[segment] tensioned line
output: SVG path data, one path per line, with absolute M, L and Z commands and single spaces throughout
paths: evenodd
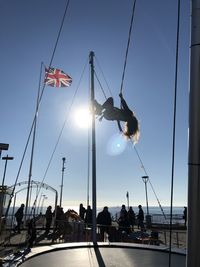
M 19 169 L 16 177 L 15 182 L 7 208 L 5 214 L 5 218 L 7 217 L 9 209 L 11 204 L 15 189 L 20 173 L 27 149 L 30 139 L 34 126 L 35 122 L 39 107 L 43 94 L 45 86 L 45 84 L 44 83 L 38 102 L 38 107 L 34 115 L 33 121 L 31 127 L 27 140 L 23 154 L 22 159 L 20 163 Z M 67 1 L 63 17 L 61 23 L 61 24 L 57 37 L 50 62 L 50 66 L 49 64 L 50 67 L 52 63 L 54 58 L 55 54 L 59 39 L 60 39 L 61 32 L 64 24 L 64 22 L 69 5 L 69 0 L 67 0 Z

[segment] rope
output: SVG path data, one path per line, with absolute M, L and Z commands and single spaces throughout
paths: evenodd
M 87 62 L 86 63 L 83 70 L 79 81 L 73 97 L 72 100 L 71 104 L 69 108 L 65 117 L 66 118 L 64 122 L 58 137 L 52 153 L 49 161 L 45 172 L 41 183 L 44 183 L 44 181 L 46 177 L 48 171 L 52 161 L 58 145 L 64 129 L 68 120 L 70 111 L 71 111 L 76 96 L 79 88 L 80 88 L 80 84 L 82 80 L 82 78 L 86 68 Z M 41 189 L 41 186 L 40 186 L 33 205 L 35 206 Z
M 158 198 L 156 194 L 152 184 L 150 180 L 150 177 L 148 180 L 152 190 L 155 196 L 160 208 L 165 219 L 166 219 L 166 217 L 164 211 Z M 139 154 L 136 148 L 134 143 L 133 142 L 133 146 L 137 156 L 141 164 L 141 166 L 144 171 L 145 175 L 149 177 L 149 175 L 148 175 L 143 163 Z
M 124 78 L 125 74 L 126 67 L 128 54 L 130 42 L 132 28 L 133 24 L 133 20 L 135 12 L 136 0 L 135 0 L 133 4 L 132 14 L 130 26 L 129 31 L 127 46 L 126 51 L 124 65 L 121 84 L 120 91 L 120 93 L 122 93 L 123 87 Z
M 5 218 L 7 218 L 8 212 L 12 201 L 13 195 L 14 197 L 14 192 L 18 181 L 21 170 L 24 160 L 28 146 L 32 132 L 32 131 L 34 127 L 35 121 L 37 114 L 35 114 L 34 119 L 31 126 L 25 147 L 22 157 L 18 171 L 15 181 L 11 195 L 10 199 L 9 200 L 7 208 L 5 214 Z M 41 77 L 42 66 L 42 62 L 41 64 L 40 73 L 40 77 Z M 40 78 L 38 79 L 40 80 Z
M 22 166 L 25 156 L 30 139 L 32 133 L 36 118 L 37 114 L 38 113 L 35 113 L 33 121 L 31 127 L 28 137 L 25 147 L 22 157 L 22 158 L 17 175 L 13 189 L 11 195 L 8 205 L 8 206 L 5 213 L 5 218 L 7 218 L 8 212 L 11 204 L 15 189 L 16 185 L 18 181 L 19 175 L 21 171 Z M 69 0 L 68 0 L 66 6 L 62 20 L 61 24 L 56 41 L 52 55 L 49 66 L 51 66 L 51 65 L 53 61 L 57 46 L 61 33 L 63 26 L 66 15 L 68 8 L 69 4 Z M 39 108 L 40 102 L 41 102 L 45 86 L 45 84 L 44 83 L 41 94 L 38 101 L 38 110 Z
M 99 84 L 103 94 L 106 100 L 107 98 L 105 92 L 106 91 L 104 91 L 99 79 L 98 78 L 98 77 L 96 73 L 94 69 L 94 73 L 97 80 Z
M 107 81 L 104 74 L 99 62 L 95 54 L 95 60 L 96 58 L 97 65 L 99 68 L 103 77 L 108 89 L 109 93 L 111 96 L 112 98 L 113 96 L 113 95 L 110 89 Z
M 177 81 L 178 73 L 178 65 L 179 45 L 179 41 L 180 15 L 180 0 L 178 0 L 177 5 L 177 24 L 176 43 L 176 50 L 175 69 L 174 89 L 174 107 L 173 126 L 173 139 L 172 150 L 172 154 L 171 179 L 171 194 L 170 213 L 170 231 L 169 250 L 169 267 L 171 266 L 171 256 L 172 238 L 172 216 L 173 200 L 174 180 L 174 175 L 175 155 L 175 149 L 176 125 L 176 116 L 177 96 L 177 87 L 178 79 Z

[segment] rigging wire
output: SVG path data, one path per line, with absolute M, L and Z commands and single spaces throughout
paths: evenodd
M 68 9 L 70 0 L 67 0 L 67 2 L 63 16 L 59 30 L 55 44 L 52 54 L 52 56 L 50 60 L 49 67 L 51 67 L 55 54 L 57 48 L 58 42 L 60 38 L 61 33 L 64 23 L 65 19 Z M 45 83 L 44 83 L 41 94 L 39 100 L 39 104 L 40 104 L 44 91 L 45 87 Z M 45 78 L 46 80 L 46 76 L 45 74 Z
M 25 148 L 20 165 L 15 181 L 10 197 L 6 211 L 4 216 L 6 217 L 4 218 L 7 218 L 9 210 L 12 200 L 12 199 L 14 195 L 14 193 L 18 180 L 22 166 L 25 156 L 28 146 L 32 132 L 33 129 L 34 133 L 35 135 L 35 129 L 33 128 L 37 127 L 35 126 L 37 113 L 38 103 L 38 98 L 40 90 L 40 85 L 42 69 L 42 61 L 41 63 L 39 79 L 38 92 L 37 100 L 37 104 L 36 108 L 35 117 L 32 124 L 26 144 Z M 11 231 L 10 234 L 9 239 L 11 236 Z M 32 152 L 33 154 L 33 150 L 32 148 Z M 26 213 L 25 211 L 25 215 L 26 217 Z
M 83 75 L 84 75 L 87 63 L 88 62 L 86 62 L 83 69 L 81 76 L 78 83 L 77 87 L 73 96 L 71 104 L 66 114 L 64 122 L 58 137 L 52 153 L 49 161 L 45 172 L 41 183 L 43 183 L 45 179 L 50 166 L 52 161 L 58 145 L 64 129 L 68 120 L 70 111 L 71 111 L 73 105 L 79 88 L 80 88 L 80 84 L 82 80 Z M 41 186 L 40 187 L 37 194 L 35 199 L 34 204 L 35 205 L 40 192 Z
M 179 43 L 180 23 L 180 0 L 178 0 L 177 3 L 177 22 L 176 41 L 176 49 L 175 68 L 174 87 L 174 100 L 173 127 L 172 153 L 171 178 L 171 194 L 170 213 L 170 231 L 169 250 L 169 267 L 171 266 L 171 256 L 172 238 L 172 224 L 173 200 L 174 180 L 174 176 L 175 156 L 175 151 L 176 131 L 176 120 L 177 100 L 177 94 L 178 74 L 178 70 L 179 50 Z
M 5 214 L 5 218 L 7 218 L 8 213 L 12 200 L 17 182 L 18 181 L 21 170 L 24 160 L 28 146 L 30 139 L 34 126 L 38 110 L 34 115 L 33 121 L 31 127 L 27 140 L 22 157 L 18 171 L 15 181 L 15 183 L 11 194 L 7 208 Z M 65 18 L 68 10 L 70 0 L 67 0 L 67 2 L 64 13 L 61 23 L 61 24 L 57 37 L 52 55 L 52 57 L 51 57 L 49 66 L 50 68 L 53 61 L 56 50 L 61 33 L 64 23 Z M 40 102 L 41 102 L 45 87 L 45 84 L 44 84 L 42 89 L 41 94 L 39 98 L 38 104 L 38 108 L 39 110 Z
M 128 55 L 129 47 L 130 43 L 131 35 L 133 24 L 134 15 L 135 15 L 136 0 L 134 0 L 133 4 L 131 20 L 129 31 L 128 38 L 127 46 L 126 51 L 124 65 L 121 84 L 120 91 L 120 93 L 122 93 L 124 80 L 126 68 Z M 152 184 L 149 178 L 149 182 L 153 192 L 156 198 L 160 208 L 162 212 L 165 219 L 166 219 L 166 217 L 164 211 L 158 198 L 156 194 Z M 146 175 L 148 176 L 143 163 L 142 162 L 141 157 L 140 157 L 138 152 L 136 148 L 134 142 L 133 144 L 134 148 L 139 160 L 141 163 L 143 169 Z
M 156 197 L 156 199 L 163 215 L 166 220 L 166 216 L 159 200 L 156 193 L 150 180 L 150 177 L 148 180 L 150 185 L 155 197 Z M 136 148 L 135 144 L 133 142 L 133 146 L 137 156 L 141 164 L 141 166 L 144 171 L 145 175 L 149 177 L 149 175 L 148 175 L 143 163 L 141 158 L 139 154 L 137 149 Z
M 123 71 L 121 84 L 120 89 L 120 93 L 122 93 L 123 87 L 124 78 L 125 74 L 127 61 L 129 48 L 131 36 L 132 29 L 134 16 L 135 12 L 136 0 L 134 0 L 132 11 L 132 14 L 130 26 L 129 30 L 128 39 L 126 51 L 124 65 Z
M 20 164 L 17 175 L 15 181 L 10 197 L 7 208 L 5 214 L 5 218 L 7 218 L 9 210 L 15 190 L 19 177 L 21 170 L 24 160 L 26 154 L 30 139 L 34 126 L 36 117 L 37 116 L 37 112 L 36 112 L 30 129 L 26 144 L 24 150 Z M 44 63 L 41 63 L 40 73 L 40 77 L 41 77 L 42 65 Z M 39 79 L 40 81 L 40 78 Z
M 40 72 L 39 82 L 38 86 L 38 90 L 36 106 L 35 116 L 33 132 L 32 140 L 31 155 L 29 168 L 28 183 L 27 192 L 25 208 L 25 213 L 24 220 L 26 223 L 28 207 L 30 206 L 30 202 L 31 196 L 30 191 L 29 193 L 31 183 L 32 171 L 34 155 L 35 143 L 36 136 L 37 124 L 38 112 L 39 106 L 40 88 L 41 86 L 42 70 L 43 63 L 41 63 Z M 30 193 L 30 198 L 29 196 Z
M 99 84 L 103 94 L 105 98 L 106 100 L 107 98 L 105 92 L 103 89 L 103 88 L 97 75 L 95 70 L 94 69 L 94 73 L 97 80 Z
M 107 81 L 105 77 L 104 73 L 98 60 L 95 54 L 95 58 L 98 66 L 100 70 L 104 80 L 107 86 L 110 96 L 113 97 L 113 95 L 111 91 Z

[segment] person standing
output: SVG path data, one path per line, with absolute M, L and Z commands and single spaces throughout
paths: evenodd
M 97 220 L 97 224 L 99 224 L 100 234 L 101 241 L 104 241 L 104 233 L 107 233 L 109 236 L 109 229 L 111 225 L 112 221 L 111 219 L 111 215 L 109 211 L 108 212 L 108 208 L 109 207 L 105 206 L 102 211 L 98 213 Z
M 130 234 L 130 223 L 128 217 L 128 213 L 127 211 L 125 212 L 121 212 L 120 218 L 118 220 L 119 227 L 119 231 L 122 233 Z
M 45 214 L 46 221 L 46 225 L 45 234 L 48 235 L 50 230 L 51 225 L 53 216 L 52 207 L 50 206 L 48 206 Z
M 85 216 L 85 223 L 88 224 L 86 225 L 91 227 L 92 225 L 92 213 L 93 213 L 90 205 L 88 205 Z
M 24 214 L 24 206 L 26 205 L 22 204 L 21 205 L 20 207 L 15 214 L 15 216 L 17 223 L 17 227 L 16 225 L 15 230 L 17 230 L 18 233 L 20 233 L 20 229 L 21 227 L 22 221 Z
M 135 213 L 133 209 L 132 208 L 131 206 L 128 211 L 128 219 L 132 229 L 134 232 L 135 218 Z
M 79 207 L 79 216 L 80 216 L 83 221 L 84 219 L 84 215 L 85 217 L 86 210 L 82 203 L 81 203 Z
M 57 206 L 55 210 L 54 209 L 53 215 L 55 218 L 55 230 L 57 230 L 62 223 L 63 215 L 64 215 L 63 208 L 58 205 Z
M 127 217 L 128 213 L 127 214 L 126 206 L 123 204 L 120 211 L 120 217 L 124 217 L 123 216 Z
M 137 217 L 138 221 L 138 228 L 139 226 L 142 232 L 144 229 L 144 213 L 141 205 L 138 206 L 139 210 Z

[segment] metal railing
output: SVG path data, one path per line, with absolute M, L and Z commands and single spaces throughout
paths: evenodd
M 152 215 L 152 227 L 145 228 L 142 232 L 138 227 L 137 223 L 132 227 L 123 227 L 118 225 L 117 221 L 113 221 L 111 226 L 101 225 L 97 225 L 97 242 L 120 242 L 137 243 L 164 246 L 169 246 L 169 237 L 170 233 L 167 227 L 163 229 L 162 221 L 157 219 L 162 217 Z M 48 235 L 45 234 L 45 216 L 41 216 L 36 222 L 36 236 L 33 243 L 33 246 L 39 246 L 45 244 L 52 244 L 64 242 L 92 242 L 92 227 L 85 224 L 84 221 L 75 221 L 59 220 L 54 223 L 53 221 Z M 1 251 L 7 246 L 16 248 L 20 245 L 24 244 L 24 246 L 29 244 L 30 236 L 30 232 L 28 235 L 28 229 L 27 225 L 22 225 L 21 234 L 14 233 L 14 228 L 13 219 L 9 218 L 6 224 L 3 225 L 0 236 Z M 175 225 L 179 224 L 180 229 L 176 228 L 172 230 L 172 246 L 175 248 L 181 248 L 186 249 L 186 229 L 184 229 L 184 223 L 180 217 L 176 216 L 175 215 L 174 220 Z M 159 222 L 162 226 L 162 228 L 158 228 Z M 153 226 L 156 220 L 156 228 Z

